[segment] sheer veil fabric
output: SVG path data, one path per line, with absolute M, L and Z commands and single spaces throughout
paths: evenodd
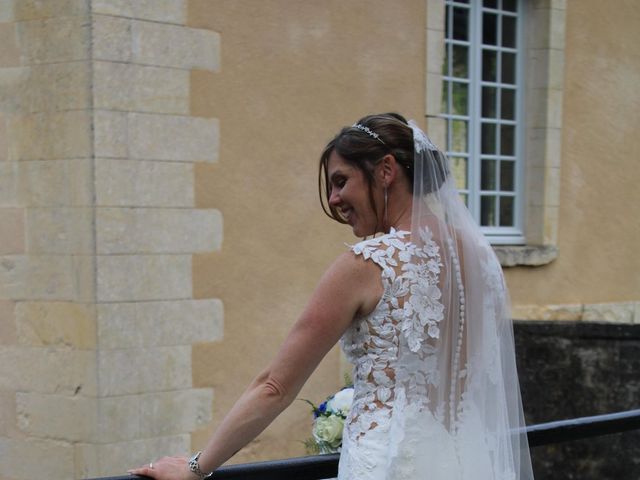
M 393 408 L 387 478 L 427 478 L 431 480 L 528 480 L 533 478 L 515 361 L 513 332 L 508 293 L 499 263 L 492 249 L 460 198 L 446 156 L 438 150 L 419 127 L 411 120 L 414 137 L 414 178 L 411 241 L 419 246 L 433 239 L 439 249 L 441 263 L 438 282 L 440 310 L 426 308 L 414 324 L 422 341 L 418 346 L 407 336 L 400 342 L 396 374 L 396 400 Z M 434 289 L 422 300 L 427 306 L 438 296 Z
M 526 434 L 515 360 L 513 332 L 508 293 L 500 265 L 492 249 L 460 198 L 446 157 L 414 122 L 409 122 L 414 138 L 414 178 L 411 232 L 395 232 L 351 247 L 356 254 L 370 255 L 383 268 L 384 298 L 393 298 L 385 312 L 378 311 L 370 315 L 368 330 L 386 331 L 381 319 L 378 326 L 370 324 L 385 315 L 397 333 L 392 347 L 378 350 L 387 357 L 376 374 L 376 358 L 372 366 L 364 366 L 369 360 L 356 359 L 356 399 L 352 408 L 355 412 L 345 432 L 340 478 L 356 478 L 354 463 L 375 462 L 375 479 L 474 480 L 532 480 L 533 476 Z M 369 404 L 378 410 L 370 420 L 366 401 L 358 399 L 359 382 L 377 385 L 369 390 Z M 362 333 L 359 326 L 342 339 L 346 355 Z M 359 430 L 352 425 L 364 419 L 367 426 Z M 364 429 L 372 430 L 368 448 Z M 373 372 L 358 376 L 358 368 Z M 412 247 L 399 246 L 398 237 Z M 385 433 L 376 437 L 375 428 Z M 363 340 L 361 344 L 384 340 Z M 361 380 L 367 376 L 375 380 Z

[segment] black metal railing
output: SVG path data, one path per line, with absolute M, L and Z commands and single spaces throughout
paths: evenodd
M 563 442 L 582 439 L 640 429 L 640 409 L 627 411 L 551 422 L 528 426 L 526 430 L 530 447 L 534 447 Z
M 529 426 L 526 429 L 530 447 L 536 447 L 556 443 L 564 442 L 640 429 L 640 409 L 629 411 L 557 421 Z M 241 480 L 318 480 L 335 477 L 337 473 L 339 454 L 302 457 L 270 461 L 224 466 L 218 469 L 212 477 L 214 479 Z M 115 476 L 94 480 L 132 480 L 132 476 Z

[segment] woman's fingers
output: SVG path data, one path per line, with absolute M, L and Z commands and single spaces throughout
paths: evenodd
M 186 457 L 164 457 L 162 458 L 140 467 L 129 470 L 128 473 L 132 474 L 145 476 L 159 480 L 189 480 L 193 475 L 189 470 L 187 465 L 188 461 Z
M 149 465 L 132 469 L 128 470 L 129 475 L 130 474 L 139 475 L 155 478 L 153 465 L 149 464 Z

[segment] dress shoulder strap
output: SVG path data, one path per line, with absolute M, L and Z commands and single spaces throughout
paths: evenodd
M 406 244 L 409 236 L 409 232 L 392 229 L 388 234 L 362 241 L 354 245 L 348 245 L 351 251 L 356 255 L 360 255 L 366 260 L 371 260 L 381 268 L 383 272 L 383 277 L 394 278 L 395 274 L 394 267 L 398 267 L 397 252 L 406 248 Z

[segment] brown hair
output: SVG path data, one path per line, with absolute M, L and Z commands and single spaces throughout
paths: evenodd
M 361 129 L 353 127 L 344 127 L 327 145 L 321 154 L 318 177 L 320 202 L 324 212 L 331 218 L 341 223 L 347 223 L 336 208 L 330 205 L 328 201 L 331 194 L 331 187 L 328 175 L 328 163 L 330 155 L 335 151 L 350 165 L 362 171 L 369 188 L 369 197 L 372 208 L 377 215 L 376 203 L 373 196 L 372 187 L 375 183 L 373 172 L 375 167 L 385 155 L 392 154 L 407 176 L 409 185 L 413 186 L 413 176 L 414 156 L 413 133 L 406 120 L 402 115 L 395 113 L 384 113 L 386 114 L 371 115 L 361 118 L 356 124 L 366 127 L 379 136 L 379 140 Z

